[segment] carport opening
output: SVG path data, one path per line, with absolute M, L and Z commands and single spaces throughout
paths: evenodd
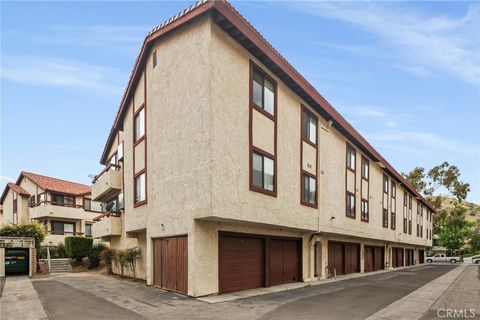
M 29 275 L 29 249 L 8 249 L 8 247 L 5 251 L 5 275 Z

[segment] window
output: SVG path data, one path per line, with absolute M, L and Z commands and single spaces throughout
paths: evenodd
M 317 201 L 316 184 L 316 179 L 306 174 L 303 174 L 303 203 L 305 204 L 316 205 Z
M 90 224 L 85 224 L 85 236 L 90 237 L 92 236 L 92 225 Z
M 361 220 L 367 222 L 369 221 L 369 205 L 368 200 L 362 199 L 361 204 Z
M 346 216 L 348 217 L 355 218 L 356 213 L 355 206 L 355 196 L 353 193 L 347 192 L 346 197 Z
M 388 194 L 388 178 L 385 174 L 383 177 L 383 192 L 387 194 Z
M 83 200 L 83 204 L 84 210 L 91 211 L 92 209 L 92 204 L 91 199 L 87 198 L 84 198 Z
M 369 179 L 369 161 L 364 157 L 362 157 L 362 161 L 361 174 L 362 179 L 366 180 L 367 182 Z
M 68 223 L 60 221 L 52 221 L 52 234 L 63 235 L 73 235 L 75 232 L 75 224 L 73 223 Z
M 407 233 L 407 218 L 404 218 L 403 221 L 403 232 L 406 233 Z
M 396 185 L 393 181 L 391 184 L 391 196 L 392 198 L 396 198 Z
M 32 207 L 35 205 L 35 195 L 31 195 L 33 196 L 30 196 L 29 201 L 29 206 Z
M 52 204 L 56 205 L 67 206 L 74 206 L 75 204 L 75 199 L 73 196 L 69 196 L 57 194 L 53 194 L 52 192 L 51 197 Z
M 137 111 L 134 117 L 134 142 L 137 142 L 144 137 L 145 133 L 145 118 L 144 109 L 143 107 L 138 111 Z
M 134 190 L 135 196 L 135 202 L 136 204 L 142 202 L 146 200 L 146 193 L 145 186 L 146 188 L 145 181 L 145 172 L 144 172 L 140 174 L 139 174 L 134 178 L 135 182 Z
M 154 51 L 152 55 L 152 58 L 153 68 L 155 68 L 157 64 L 157 51 Z
M 383 209 L 383 227 L 388 228 L 388 211 L 387 209 Z
M 45 197 L 45 193 L 40 193 L 42 194 L 38 194 L 38 203 L 42 203 L 45 202 L 46 198 Z
M 17 199 L 13 199 L 13 213 L 17 213 Z
M 263 189 L 271 192 L 275 191 L 274 183 L 275 178 L 274 173 L 274 160 L 266 156 L 256 152 L 252 153 L 253 159 L 253 172 L 252 176 L 253 180 L 252 182 L 254 187 Z
M 346 158 L 347 164 L 347 169 L 350 169 L 351 171 L 355 171 L 356 163 L 356 150 L 351 145 L 347 143 L 347 160 Z
M 407 207 L 407 193 L 408 192 L 404 191 L 404 206 Z
M 396 229 L 396 214 L 395 212 L 391 212 L 391 229 L 394 230 Z
M 317 135 L 317 119 L 315 116 L 305 109 L 302 112 L 302 131 L 303 139 L 308 142 L 313 143 L 311 144 L 316 145 Z
M 268 78 L 263 74 L 255 70 L 254 69 L 253 76 L 253 81 L 252 85 L 253 89 L 253 94 L 252 101 L 255 106 L 265 111 L 272 116 L 274 116 L 275 110 L 275 97 L 276 87 L 275 83 Z

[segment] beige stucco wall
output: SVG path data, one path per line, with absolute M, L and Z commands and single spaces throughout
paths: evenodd
M 345 217 L 345 157 L 346 139 L 332 127 L 331 131 L 320 129 L 327 124 L 320 118 L 318 158 L 319 208 L 315 209 L 300 204 L 300 147 L 301 103 L 306 104 L 264 67 L 266 72 L 277 81 L 278 107 L 277 162 L 278 196 L 272 197 L 249 190 L 249 146 L 248 142 L 249 118 L 249 59 L 260 65 L 245 49 L 227 35 L 207 17 L 203 17 L 160 39 L 151 49 L 157 52 L 158 65 L 153 69 L 151 55 L 147 58 L 146 71 L 147 111 L 147 205 L 133 208 L 133 147 L 132 138 L 133 102 L 129 102 L 119 137 L 107 153 L 112 155 L 120 141 L 124 141 L 124 160 L 123 166 L 125 212 L 122 216 L 122 237 L 111 237 L 110 246 L 116 250 L 138 245 L 142 251 L 139 274 L 151 285 L 153 279 L 152 238 L 188 234 L 188 293 L 193 296 L 218 292 L 218 231 L 229 231 L 289 236 L 303 238 L 303 279 L 312 279 L 312 244 L 309 239 L 314 232 L 320 232 L 373 242 L 377 245 L 383 241 L 403 241 L 418 245 L 430 245 L 427 241 L 411 236 L 397 235 L 402 232 L 401 211 L 397 208 L 397 230 L 382 228 L 382 170 L 370 161 L 370 223 L 360 222 L 360 165 L 361 153 L 357 149 L 357 177 L 351 179 L 357 198 L 357 216 L 355 220 Z M 136 107 L 143 103 L 143 75 L 133 95 Z M 258 135 L 255 140 L 268 150 L 271 139 L 262 140 Z M 306 150 L 305 159 L 315 163 L 315 157 Z M 401 189 L 397 184 L 397 202 L 403 201 Z M 264 133 L 271 135 L 271 128 Z M 255 127 L 256 134 L 262 130 Z

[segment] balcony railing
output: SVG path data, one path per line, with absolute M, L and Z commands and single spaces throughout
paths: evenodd
M 48 204 L 56 206 L 60 206 L 76 208 L 83 208 L 83 205 L 79 205 L 70 203 L 57 202 L 53 201 L 44 200 L 42 201 L 41 201 L 31 204 L 30 205 L 31 208 L 36 207 L 42 205 Z
M 121 212 L 119 211 L 108 211 L 110 212 L 106 212 L 94 218 L 93 221 L 96 222 L 100 221 L 105 218 L 110 217 L 119 217 L 121 216 Z
M 58 235 L 75 236 L 82 236 L 85 234 L 82 232 L 69 232 L 53 231 L 54 230 L 46 232 L 50 235 Z
M 112 170 L 117 171 L 119 171 L 121 167 L 118 165 L 113 164 L 109 164 L 99 173 L 93 178 L 92 183 L 93 184 L 105 174 L 110 171 Z
M 92 181 L 92 200 L 97 201 L 107 202 L 120 193 L 121 193 L 123 186 L 123 176 L 119 169 L 122 167 L 112 164 L 108 164 Z

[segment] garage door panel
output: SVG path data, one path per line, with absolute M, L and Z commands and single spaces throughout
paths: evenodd
M 365 262 L 364 270 L 365 272 L 369 272 L 374 271 L 374 252 L 375 248 L 373 247 L 371 247 L 365 246 L 364 253 L 364 264 Z
M 188 246 L 187 236 L 183 236 L 181 237 L 176 237 L 157 239 L 154 240 L 154 285 L 166 290 L 187 294 L 188 284 L 188 254 L 187 250 Z
M 265 268 L 264 261 L 264 240 L 259 238 L 253 238 L 229 236 L 221 236 L 219 246 L 220 246 L 219 269 L 219 292 L 229 292 L 242 290 L 261 287 L 264 285 L 264 272 Z

